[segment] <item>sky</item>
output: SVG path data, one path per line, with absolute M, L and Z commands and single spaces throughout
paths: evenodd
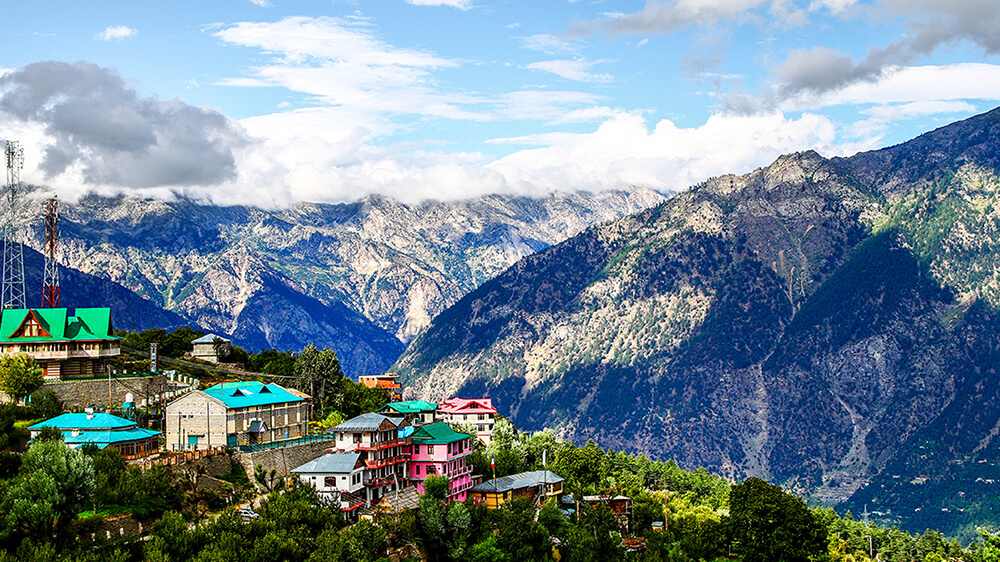
M 166 198 L 183 197 L 220 205 L 247 204 L 276 209 L 302 201 L 339 203 L 378 193 L 406 202 L 461 199 L 495 192 L 539 196 L 555 191 L 598 190 L 643 186 L 671 193 L 724 173 L 747 173 L 785 153 L 813 149 L 825 156 L 847 155 L 891 145 L 1000 105 L 1000 13 L 995 0 L 391 0 L 352 1 L 214 0 L 157 2 L 56 0 L 6 3 L 4 14 L 5 42 L 0 54 L 0 138 L 18 141 L 25 150 L 21 180 L 72 201 L 89 192 Z

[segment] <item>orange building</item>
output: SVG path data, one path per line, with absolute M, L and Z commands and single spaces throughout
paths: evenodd
M 369 388 L 382 388 L 387 389 L 390 393 L 390 402 L 402 401 L 401 384 L 397 381 L 398 375 L 394 373 L 386 373 L 379 375 L 375 375 L 359 376 L 358 382 Z

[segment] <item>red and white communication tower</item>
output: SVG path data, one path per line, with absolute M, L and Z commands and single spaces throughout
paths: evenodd
M 43 282 L 43 308 L 60 308 L 60 288 L 56 253 L 59 236 L 58 225 L 59 212 L 58 207 L 58 201 L 54 198 L 46 199 L 45 226 L 45 241 L 44 246 L 45 264 Z

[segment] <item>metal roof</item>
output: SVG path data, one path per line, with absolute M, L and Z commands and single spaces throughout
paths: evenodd
M 100 450 L 111 445 L 117 445 L 135 441 L 139 441 L 160 435 L 161 432 L 142 428 L 133 428 L 129 429 L 116 431 L 93 431 L 85 430 L 80 432 L 75 437 L 71 431 L 62 431 L 64 441 L 67 445 L 76 446 L 82 445 L 90 443 L 96 445 Z
M 447 423 L 439 422 L 418 427 L 411 436 L 413 443 L 426 444 L 446 444 L 460 441 L 472 438 L 473 436 L 468 434 L 456 432 Z
M 328 453 L 291 470 L 290 473 L 327 473 L 344 474 L 352 472 L 355 468 L 361 455 L 360 453 Z
M 551 484 L 562 482 L 563 478 L 547 470 L 526 472 L 490 480 L 471 488 L 470 492 L 504 492 L 547 484 Z
M 385 405 L 381 410 L 383 412 L 390 409 L 401 414 L 428 412 L 434 412 L 438 407 L 437 403 L 419 400 L 409 400 L 411 401 L 391 402 Z
M 8 343 L 15 342 L 41 342 L 75 340 L 82 341 L 117 340 L 121 338 L 112 334 L 111 317 L 110 308 L 76 308 L 72 317 L 66 308 L 45 308 L 41 309 L 4 309 L 0 318 L 0 342 Z M 13 334 L 22 326 L 29 315 L 33 315 L 48 336 L 20 337 L 12 338 Z
M 137 426 L 136 422 L 107 413 L 97 413 L 90 415 L 83 413 L 66 413 L 33 425 L 27 429 L 32 430 L 39 430 L 45 427 L 51 427 L 63 430 L 71 430 L 76 429 L 93 431 L 98 430 L 119 430 Z
M 220 383 L 202 391 L 206 394 L 223 402 L 227 408 L 240 408 L 292 402 L 299 402 L 306 400 L 294 394 L 279 385 L 271 383 L 265 384 L 258 381 L 244 381 L 240 382 Z
M 371 412 L 357 416 L 334 427 L 327 431 L 338 432 L 363 431 L 377 431 L 387 419 L 393 426 L 399 427 L 404 421 L 402 418 L 390 417 L 377 413 Z
M 224 338 L 215 334 L 207 334 L 190 342 L 193 344 L 204 344 L 202 343 L 214 344 L 217 339 L 224 343 L 231 343 L 231 339 Z

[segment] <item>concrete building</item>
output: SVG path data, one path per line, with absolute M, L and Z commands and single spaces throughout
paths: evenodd
M 109 359 L 120 355 L 120 338 L 113 335 L 110 308 L 76 308 L 71 315 L 67 308 L 48 308 L 44 309 L 4 309 L 0 318 L 0 354 L 24 353 L 33 357 L 44 369 L 44 380 L 55 380 L 107 376 Z
M 472 468 L 467 459 L 474 449 L 474 436 L 454 431 L 447 423 L 439 422 L 418 427 L 410 437 L 412 443 L 409 470 L 410 479 L 420 494 L 424 494 L 423 483 L 430 475 L 444 476 L 450 479 L 450 487 L 446 500 L 465 501 L 468 490 L 472 487 Z
M 359 453 L 366 467 L 363 476 L 365 507 L 370 507 L 375 504 L 387 493 L 406 486 L 408 479 L 407 463 L 410 457 L 409 447 L 412 441 L 407 437 L 400 437 L 400 429 L 409 429 L 409 425 L 403 418 L 389 417 L 376 413 L 366 413 L 346 421 L 331 429 L 336 435 L 335 447 L 329 452 L 344 453 Z
M 541 470 L 516 474 L 487 481 L 479 484 L 470 489 L 469 494 L 476 503 L 484 503 L 488 509 L 497 509 L 507 502 L 520 497 L 530 497 L 539 505 L 549 497 L 560 497 L 563 493 L 563 478 L 547 470 Z
M 339 502 L 340 508 L 347 519 L 351 520 L 355 518 L 357 510 L 365 505 L 363 476 L 366 469 L 366 465 L 360 452 L 350 453 L 330 453 L 306 463 L 290 471 L 301 483 L 313 486 L 321 497 Z
M 66 413 L 28 427 L 31 438 L 35 439 L 43 428 L 54 428 L 59 430 L 67 447 L 74 449 L 90 443 L 101 450 L 109 446 L 117 447 L 121 455 L 127 459 L 143 457 L 160 450 L 159 437 L 161 432 L 137 427 L 136 422 L 106 413 L 97 413 L 90 410 L 85 413 Z
M 398 375 L 394 373 L 386 373 L 379 375 L 373 375 L 359 376 L 358 382 L 369 388 L 382 388 L 387 390 L 390 395 L 390 402 L 402 401 L 401 384 L 397 381 Z
M 227 358 L 231 353 L 231 340 L 222 337 L 214 334 L 206 334 L 206 335 L 192 341 L 193 348 L 191 354 L 193 358 L 206 361 L 213 363 L 218 363 L 223 359 Z
M 478 440 L 487 447 L 491 441 L 497 410 L 493 407 L 491 399 L 468 399 L 454 398 L 443 401 L 439 404 L 436 417 L 438 421 L 442 421 L 454 425 L 461 425 L 469 422 L 476 427 Z
M 166 446 L 167 450 L 204 449 L 223 446 L 241 447 L 301 437 L 307 434 L 312 399 L 306 394 L 271 383 L 266 384 L 256 381 L 220 383 L 203 391 L 193 391 L 169 403 L 166 408 Z

